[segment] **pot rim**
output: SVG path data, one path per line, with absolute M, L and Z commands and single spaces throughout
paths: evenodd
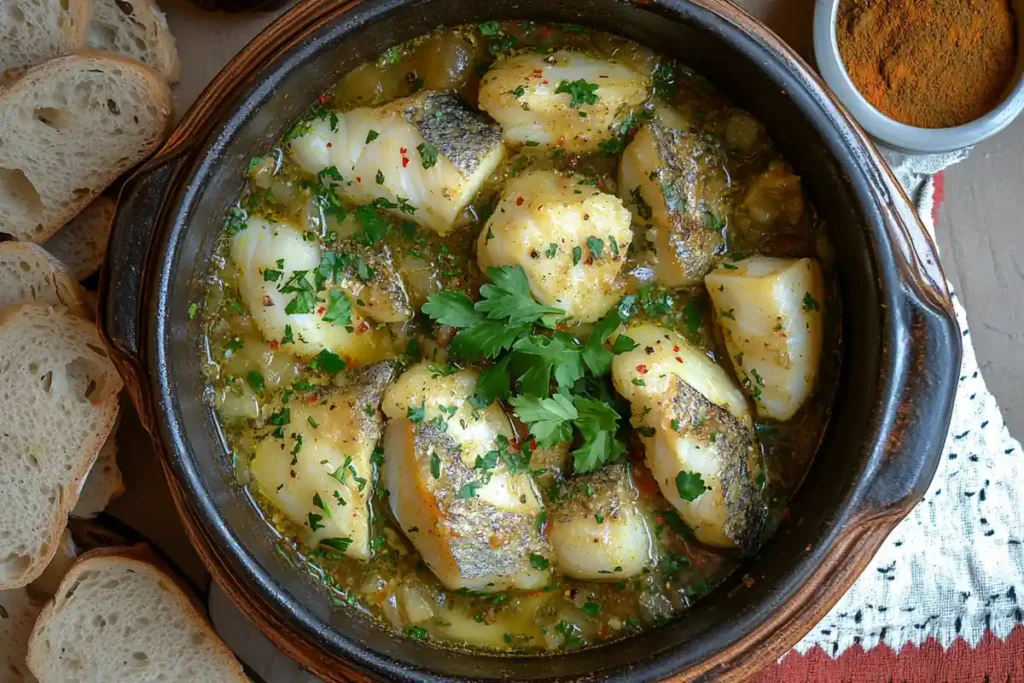
M 190 536 L 208 568 L 247 615 L 304 665 L 328 680 L 336 680 L 341 666 L 350 677 L 373 673 L 390 677 L 409 675 L 409 670 L 377 653 L 350 643 L 347 648 L 326 641 L 314 618 L 292 599 L 273 590 L 273 579 L 222 519 L 194 462 L 185 441 L 167 353 L 169 322 L 166 310 L 158 306 L 157 320 L 143 342 L 126 345 L 117 330 L 112 330 L 110 296 L 105 296 L 105 332 L 115 347 L 133 357 L 120 363 L 132 377 L 133 395 L 148 427 L 165 449 L 163 463 Z M 918 311 L 928 313 L 937 327 L 954 381 L 959 361 L 959 339 L 949 297 L 931 242 L 903 194 L 864 135 L 799 58 L 780 39 L 743 12 L 721 0 L 663 0 L 647 7 L 677 21 L 687 20 L 713 32 L 739 31 L 746 43 L 744 54 L 756 53 L 775 60 L 763 68 L 777 68 L 804 87 L 806 98 L 842 136 L 832 146 L 847 145 L 849 160 L 836 156 L 843 166 L 865 178 L 872 191 L 859 199 L 892 243 L 877 251 L 882 291 L 897 299 L 909 289 Z M 680 671 L 662 661 L 642 661 L 601 674 L 614 677 L 678 675 L 692 679 L 714 671 L 721 681 L 746 676 L 793 645 L 839 598 L 865 566 L 889 532 L 919 499 L 937 464 L 937 448 L 930 443 L 931 450 L 917 479 L 872 500 L 872 485 L 886 464 L 877 462 L 849 495 L 859 513 L 847 516 L 823 549 L 818 547 L 804 563 L 804 576 L 788 578 L 785 607 L 746 633 L 733 629 L 728 643 Z M 192 154 L 191 144 L 212 123 L 222 124 L 226 105 L 239 97 L 254 99 L 254 91 L 239 80 L 239 74 L 255 74 L 259 65 L 280 72 L 287 59 L 298 59 L 294 51 L 312 34 L 330 31 L 330 25 L 348 12 L 361 12 L 365 22 L 376 21 L 407 1 L 333 3 L 328 0 L 305 0 L 283 15 L 246 47 L 207 88 L 165 145 L 139 176 Z M 161 235 L 158 249 L 150 246 L 151 270 L 147 278 L 159 280 L 154 298 L 167 290 L 175 235 Z M 897 305 L 887 312 L 906 326 L 911 312 Z M 188 204 L 199 190 L 191 186 L 184 191 L 175 211 Z M 947 424 L 953 398 L 938 406 L 940 423 Z M 347 662 L 319 653 L 315 650 L 344 651 Z M 109 264 L 104 273 L 104 295 L 108 294 L 112 275 Z M 149 375 L 139 366 L 138 357 L 156 371 Z M 204 145 L 199 156 L 208 155 L 210 145 Z M 914 349 L 893 345 L 905 354 Z

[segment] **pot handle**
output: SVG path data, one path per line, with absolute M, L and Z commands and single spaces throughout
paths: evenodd
M 892 312 L 905 318 L 904 335 L 897 343 L 910 351 L 898 371 L 897 389 L 891 397 L 892 407 L 887 439 L 878 447 L 885 451 L 867 489 L 864 509 L 872 516 L 904 516 L 923 496 L 934 476 L 946 438 L 960 371 L 962 338 L 935 245 L 898 182 L 879 158 L 879 198 L 891 241 L 902 286 L 902 310 Z
M 153 424 L 151 412 L 143 395 L 146 382 L 141 355 L 143 337 L 147 321 L 142 314 L 147 295 L 145 283 L 152 243 L 162 216 L 165 197 L 175 175 L 184 163 L 185 154 L 172 156 L 157 156 L 146 163 L 125 182 L 120 192 L 108 242 L 108 249 L 100 282 L 100 301 L 99 322 L 100 330 L 112 352 L 112 359 L 121 376 L 144 425 L 148 428 Z

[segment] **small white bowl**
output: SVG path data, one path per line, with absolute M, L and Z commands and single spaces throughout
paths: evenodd
M 908 152 L 929 153 L 946 152 L 974 145 L 1006 128 L 1024 109 L 1024 0 L 1013 1 L 1017 23 L 1018 55 L 1014 78 L 1004 98 L 996 107 L 980 118 L 959 126 L 947 128 L 923 128 L 903 124 L 887 116 L 877 109 L 857 90 L 843 64 L 839 50 L 836 32 L 837 15 L 840 0 L 816 0 L 813 29 L 814 47 L 818 68 L 823 78 L 855 119 L 872 137 L 889 147 Z

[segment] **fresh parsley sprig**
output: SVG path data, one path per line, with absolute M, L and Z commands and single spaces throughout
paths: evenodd
M 474 302 L 465 292 L 448 290 L 432 294 L 421 310 L 438 324 L 459 328 L 448 348 L 453 361 L 473 362 L 485 359 L 495 360 L 480 374 L 472 403 L 481 408 L 498 399 L 510 403 L 539 445 L 546 447 L 574 440 L 580 444 L 573 452 L 576 471 L 584 474 L 622 456 L 626 447 L 617 437 L 621 416 L 604 377 L 609 374 L 613 355 L 634 349 L 637 343 L 625 335 L 618 335 L 610 345 L 608 341 L 624 320 L 616 308 L 593 326 L 589 339 L 583 343 L 567 333 L 552 329 L 566 316 L 563 310 L 538 303 L 530 294 L 528 278 L 520 266 L 504 266 L 488 269 L 489 283 L 480 287 L 481 301 Z M 552 396 L 552 383 L 558 388 Z

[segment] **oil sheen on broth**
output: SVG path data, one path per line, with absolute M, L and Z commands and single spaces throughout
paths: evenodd
M 516 652 L 569 650 L 627 636 L 675 618 L 755 552 L 786 515 L 786 505 L 806 471 L 828 418 L 838 361 L 838 307 L 824 232 L 795 175 L 757 122 L 688 68 L 627 40 L 580 26 L 513 21 L 440 29 L 361 65 L 320 97 L 284 138 L 249 162 L 247 190 L 228 214 L 205 299 L 189 309 L 205 321 L 209 390 L 228 439 L 237 478 L 279 534 L 281 556 L 324 583 L 326 598 L 416 637 L 454 646 Z

